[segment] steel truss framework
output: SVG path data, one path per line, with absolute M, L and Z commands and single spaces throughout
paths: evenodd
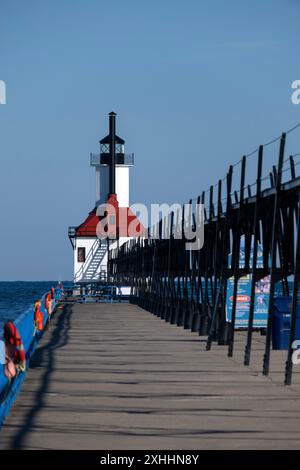
M 262 168 L 264 147 L 260 146 L 257 152 L 257 165 L 256 194 L 252 196 L 250 187 L 245 187 L 246 157 L 241 160 L 239 179 L 240 189 L 232 193 L 232 183 L 234 166 L 230 166 L 226 178 L 226 199 L 224 204 L 222 198 L 222 179 L 218 183 L 216 202 L 214 202 L 214 188 L 210 187 L 209 206 L 205 211 L 204 236 L 204 246 L 198 250 L 186 250 L 186 239 L 176 239 L 176 214 L 171 213 L 167 226 L 162 219 L 159 224 L 159 238 L 135 239 L 115 250 L 110 252 L 108 265 L 111 281 L 131 286 L 132 301 L 168 322 L 207 336 L 207 350 L 211 349 L 213 342 L 228 345 L 228 356 L 232 356 L 234 351 L 236 308 L 239 278 L 247 274 L 252 274 L 249 314 L 244 357 L 244 364 L 249 366 L 251 357 L 255 293 L 255 283 L 270 274 L 270 290 L 264 354 L 262 369 L 263 375 L 268 375 L 270 361 L 275 283 L 281 281 L 284 293 L 292 295 L 291 330 L 284 375 L 284 384 L 291 385 L 293 368 L 292 359 L 293 350 L 292 345 L 295 335 L 300 262 L 300 177 L 296 177 L 293 157 L 289 158 L 290 179 L 283 184 L 282 180 L 286 134 L 281 134 L 278 163 L 269 176 L 269 188 L 262 190 Z M 228 278 L 234 277 L 232 315 L 231 322 L 226 321 L 225 309 Z M 241 268 L 239 257 L 242 236 L 245 248 L 245 260 Z M 258 246 L 262 246 L 263 254 L 263 266 L 257 267 Z M 291 275 L 293 280 L 293 289 L 290 294 L 288 280 Z M 197 203 L 205 203 L 205 193 L 198 197 Z M 163 238 L 165 229 L 169 231 L 168 239 Z

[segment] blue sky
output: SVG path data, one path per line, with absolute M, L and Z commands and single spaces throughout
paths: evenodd
M 95 190 L 94 170 L 89 167 L 89 152 L 98 150 L 98 140 L 107 133 L 107 113 L 114 109 L 118 114 L 118 134 L 126 140 L 126 151 L 136 153 L 136 165 L 131 175 L 131 202 L 184 202 L 224 176 L 229 164 L 260 144 L 274 137 L 300 120 L 300 107 L 291 103 L 291 82 L 300 78 L 299 61 L 299 23 L 300 5 L 297 0 L 186 0 L 111 0 L 0 0 L 0 80 L 5 80 L 7 88 L 7 105 L 0 105 L 0 136 L 1 280 L 43 280 L 61 278 L 70 279 L 72 274 L 72 251 L 67 235 L 67 226 L 80 224 L 94 204 Z M 293 142 L 293 151 L 300 151 L 300 130 Z

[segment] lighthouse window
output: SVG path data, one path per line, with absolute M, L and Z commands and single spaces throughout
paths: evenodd
M 85 262 L 86 256 L 86 251 L 85 247 L 78 247 L 77 254 L 77 260 L 80 264 L 81 263 Z
M 121 144 L 116 144 L 115 150 L 116 148 L 116 153 L 124 153 L 124 146 Z
M 101 153 L 107 154 L 108 152 L 109 154 L 109 144 L 101 144 Z

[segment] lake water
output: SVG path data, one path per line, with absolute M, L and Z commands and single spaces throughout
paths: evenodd
M 14 282 L 0 282 L 0 334 L 1 336 L 3 324 L 9 319 L 14 320 L 19 315 L 32 306 L 36 300 L 42 296 L 46 292 L 50 290 L 52 286 L 56 286 L 58 282 L 55 281 L 29 282 L 18 281 Z

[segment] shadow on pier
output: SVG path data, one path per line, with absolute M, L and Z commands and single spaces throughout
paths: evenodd
M 0 434 L 0 449 L 107 449 L 253 449 L 295 449 L 300 447 L 300 387 L 296 383 L 291 387 L 284 387 L 282 383 L 281 364 L 286 354 L 272 354 L 272 370 L 269 378 L 262 376 L 260 370 L 263 348 L 263 338 L 254 334 L 255 352 L 250 368 L 241 364 L 245 341 L 245 333 L 237 333 L 234 358 L 228 358 L 226 346 L 217 346 L 206 352 L 204 338 L 195 333 L 173 326 L 135 305 L 122 303 L 117 304 L 71 304 L 56 313 L 50 331 L 46 332 L 34 357 L 18 398 Z
M 50 387 L 51 377 L 54 369 L 55 359 L 55 351 L 60 348 L 64 347 L 68 342 L 71 325 L 71 317 L 72 309 L 70 305 L 65 305 L 62 312 L 58 310 L 54 313 L 51 323 L 47 330 L 45 331 L 44 338 L 47 342 L 43 341 L 36 351 L 30 362 L 30 369 L 41 368 L 43 369 L 43 373 L 40 379 L 40 385 L 38 389 L 34 394 L 32 398 L 32 406 L 25 415 L 18 431 L 13 440 L 13 449 L 22 449 L 27 432 L 29 431 L 34 424 L 35 418 L 38 413 L 45 405 L 45 393 L 47 393 Z

